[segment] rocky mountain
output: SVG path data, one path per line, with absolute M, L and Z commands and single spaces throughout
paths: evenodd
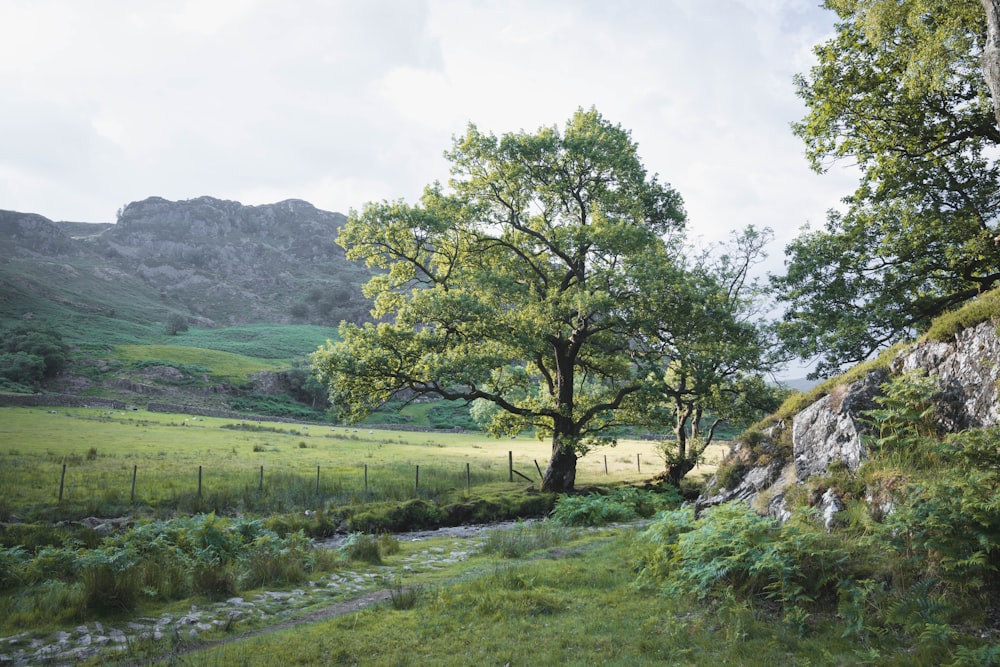
M 160 326 L 174 312 L 182 315 L 192 324 L 206 327 L 253 323 L 301 323 L 335 325 L 342 320 L 358 321 L 367 317 L 368 305 L 358 288 L 368 277 L 367 269 L 347 260 L 335 240 L 344 215 L 320 210 L 305 201 L 291 200 L 256 207 L 205 196 L 180 202 L 153 197 L 124 206 L 115 223 L 56 222 L 32 213 L 0 212 L 0 319 L 38 318 L 59 324 L 72 340 L 74 328 L 124 330 Z

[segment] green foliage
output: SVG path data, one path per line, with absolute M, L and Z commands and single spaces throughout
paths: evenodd
M 678 505 L 682 500 L 676 486 L 666 486 L 662 492 L 647 491 L 629 487 L 618 489 L 607 495 L 595 493 L 583 495 L 569 495 L 559 496 L 550 518 L 554 523 L 565 526 L 600 526 L 608 523 L 630 521 L 641 518 L 649 518 L 658 512 Z
M 846 159 L 861 169 L 861 183 L 843 212 L 830 211 L 824 229 L 806 230 L 786 248 L 788 272 L 775 280 L 778 298 L 787 305 L 780 333 L 787 346 L 803 357 L 823 356 L 817 372 L 824 376 L 847 364 L 862 361 L 875 351 L 927 328 L 933 317 L 997 285 L 1000 249 L 994 241 L 1000 207 L 1000 169 L 996 149 L 1000 136 L 979 58 L 986 34 L 983 7 L 974 0 L 831 0 L 825 4 L 839 15 L 835 37 L 816 47 L 817 64 L 808 74 L 797 79 L 798 91 L 809 111 L 794 130 L 804 141 L 813 168 L 823 172 L 833 161 Z
M 898 510 L 886 517 L 886 525 L 894 536 L 893 544 L 909 569 L 919 576 L 939 577 L 961 590 L 975 590 L 997 580 L 997 572 L 1000 565 L 1000 439 L 1000 430 L 995 428 L 965 432 L 951 436 L 933 450 L 940 463 L 933 475 L 905 487 Z
M 137 610 L 144 601 L 155 600 L 166 602 L 196 595 L 230 595 L 245 587 L 299 583 L 330 564 L 313 550 L 309 541 L 302 532 L 294 532 L 282 537 L 264 527 L 263 521 L 242 519 L 232 520 L 210 514 L 169 520 L 147 522 L 103 540 L 96 549 L 85 549 L 75 542 L 65 546 L 45 546 L 32 553 L 21 547 L 0 549 L 0 590 L 19 590 L 24 597 L 39 597 L 41 589 L 56 582 L 79 586 L 81 593 L 75 614 L 94 612 L 101 614 Z
M 382 558 L 383 554 L 377 537 L 359 532 L 354 532 L 349 535 L 347 539 L 339 549 L 345 558 L 375 565 L 381 565 L 383 561 Z
M 678 330 L 668 326 L 658 333 L 670 352 L 662 370 L 657 375 L 656 392 L 661 400 L 638 403 L 633 422 L 655 429 L 672 424 L 672 438 L 660 442 L 668 480 L 675 485 L 698 464 L 704 451 L 712 443 L 717 428 L 724 422 L 741 429 L 777 408 L 779 392 L 764 379 L 784 360 L 772 337 L 770 327 L 760 321 L 762 288 L 747 276 L 753 266 L 765 259 L 764 248 L 773 235 L 769 228 L 762 231 L 749 226 L 720 247 L 716 256 L 704 253 L 687 262 L 688 280 L 670 287 L 676 298 L 688 304 L 681 315 L 687 325 Z
M 164 326 L 164 330 L 167 335 L 172 336 L 188 331 L 189 327 L 187 320 L 184 316 L 178 313 L 171 313 L 168 317 Z
M 45 370 L 44 358 L 22 352 L 0 354 L 0 374 L 5 379 L 13 383 L 29 386 L 37 382 L 44 376 Z
M 881 408 L 865 411 L 865 418 L 877 433 L 870 443 L 870 449 L 883 456 L 895 456 L 915 461 L 924 450 L 921 445 L 926 439 L 936 437 L 941 432 L 937 422 L 934 398 L 937 391 L 934 379 L 922 371 L 912 371 L 893 377 L 882 386 L 883 394 L 873 399 Z
M 506 528 L 487 532 L 479 549 L 480 553 L 497 556 L 504 559 L 514 559 L 521 558 L 532 552 L 557 546 L 567 541 L 570 535 L 562 523 L 555 521 L 541 521 L 533 523 L 520 523 L 513 529 Z
M 65 366 L 68 360 L 69 349 L 56 329 L 37 325 L 23 324 L 0 330 L 0 378 L 14 385 L 29 387 L 34 386 L 44 378 L 53 376 Z
M 562 132 L 546 127 L 533 134 L 485 135 L 472 125 L 447 154 L 452 164 L 451 193 L 437 185 L 427 188 L 418 206 L 386 201 L 352 213 L 339 239 L 350 257 L 382 270 L 364 288 L 375 301 L 374 314 L 392 321 L 341 328 L 342 343 L 323 346 L 312 358 L 347 419 L 359 420 L 401 391 L 450 399 L 487 400 L 502 408 L 505 421 L 496 430 L 515 432 L 530 428 L 554 438 L 558 472 L 546 476 L 545 490 L 566 490 L 574 487 L 576 455 L 592 443 L 606 440 L 605 430 L 617 424 L 616 413 L 646 383 L 649 368 L 632 363 L 635 358 L 655 364 L 660 348 L 642 333 L 680 319 L 667 316 L 672 301 L 651 299 L 670 277 L 682 277 L 665 237 L 679 229 L 685 216 L 677 192 L 648 175 L 627 132 L 603 119 L 595 110 L 577 111 Z M 530 363 L 527 373 L 510 373 L 511 364 Z M 591 381 L 582 392 L 575 376 L 586 374 Z M 528 383 L 540 385 L 539 393 L 528 391 Z
M 280 396 L 264 394 L 248 394 L 250 395 L 232 397 L 228 400 L 229 406 L 232 410 L 258 415 L 291 418 L 306 421 L 325 421 L 325 415 L 321 410 L 317 410 L 284 396 Z
M 663 513 L 637 540 L 640 566 L 639 580 L 642 584 L 660 586 L 666 595 L 691 596 L 701 600 L 723 599 L 730 594 L 772 600 L 784 606 L 812 602 L 837 581 L 837 572 L 846 555 L 834 542 L 808 525 L 780 524 L 739 504 L 712 507 L 701 521 L 695 522 L 690 508 Z

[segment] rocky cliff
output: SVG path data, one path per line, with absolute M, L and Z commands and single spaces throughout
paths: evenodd
M 889 378 L 913 371 L 923 372 L 933 379 L 936 390 L 934 397 L 936 419 L 942 431 L 949 432 L 1000 425 L 997 389 L 1000 378 L 1000 338 L 996 321 L 989 319 L 958 331 L 946 340 L 926 340 L 918 342 L 896 354 L 885 367 L 876 367 L 854 380 L 828 383 L 819 398 L 794 414 L 790 419 L 776 420 L 762 431 L 751 434 L 738 443 L 697 502 L 699 511 L 720 503 L 739 500 L 780 519 L 788 517 L 784 505 L 785 494 L 797 485 L 838 468 L 855 472 L 866 458 L 865 436 L 871 433 L 865 413 L 877 407 L 876 398 Z M 815 501 L 828 522 L 841 505 L 835 493 L 829 491 Z
M 291 200 L 256 207 L 206 196 L 182 202 L 153 197 L 124 206 L 115 224 L 55 222 L 35 214 L 0 211 L 0 287 L 0 318 L 40 317 L 65 323 L 79 312 L 151 325 L 164 321 L 169 313 L 179 313 L 200 326 L 254 323 L 303 323 L 335 325 L 341 320 L 366 319 L 369 306 L 359 289 L 368 276 L 367 269 L 347 260 L 335 240 L 345 217 L 341 214 L 319 210 L 305 201 Z

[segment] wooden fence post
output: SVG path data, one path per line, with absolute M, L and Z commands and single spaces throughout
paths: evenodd
M 137 465 L 134 465 L 132 478 L 131 482 L 130 503 L 134 503 L 136 482 L 137 472 Z
M 201 498 L 202 494 L 202 467 L 200 464 L 198 467 L 198 486 L 197 497 Z
M 59 488 L 58 501 L 61 503 L 63 499 L 64 485 L 64 481 L 67 467 L 65 463 L 62 465 L 62 469 Z
M 640 474 L 641 472 L 640 454 L 638 452 L 636 456 L 637 464 L 637 470 Z
M 470 466 L 469 461 L 465 463 L 466 472 L 467 492 L 471 490 L 471 479 Z
M 263 489 L 264 473 L 264 466 L 262 465 L 260 466 L 259 477 L 259 485 L 258 489 L 261 493 Z
M 609 473 L 608 470 L 607 455 L 604 455 L 604 467 L 606 477 Z
M 318 495 L 320 491 L 320 467 L 321 466 L 317 465 L 316 476 L 316 494 Z
M 366 462 L 364 465 L 364 489 L 365 497 L 367 500 L 368 490 L 368 466 Z
M 509 478 L 509 482 L 513 482 L 513 462 L 512 451 L 508 450 L 508 458 Z

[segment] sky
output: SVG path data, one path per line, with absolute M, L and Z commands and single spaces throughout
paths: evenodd
M 775 230 L 767 270 L 781 273 L 784 246 L 809 222 L 816 228 L 857 182 L 849 166 L 834 165 L 824 176 L 811 171 L 789 124 L 803 118 L 804 106 L 795 94 L 793 75 L 809 71 L 813 46 L 832 36 L 834 16 L 813 0 L 125 0 L 0 0 L 0 209 L 37 213 L 54 220 L 114 222 L 118 208 L 153 195 L 177 201 L 205 195 L 257 205 L 297 198 L 342 214 L 379 199 L 416 201 L 426 184 L 449 177 L 443 153 L 470 123 L 495 134 L 563 125 L 577 109 L 595 107 L 606 119 L 630 131 L 646 169 L 681 192 L 688 215 L 688 236 L 695 242 L 711 244 L 748 224 Z

